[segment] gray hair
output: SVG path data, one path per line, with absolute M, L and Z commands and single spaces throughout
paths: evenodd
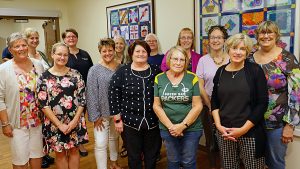
M 146 42 L 148 40 L 150 36 L 154 37 L 156 39 L 158 48 L 158 54 L 163 54 L 161 48 L 160 42 L 157 36 L 157 35 L 154 34 L 154 33 L 150 33 L 146 35 L 145 40 Z
M 16 32 L 12 33 L 7 39 L 7 42 L 8 48 L 12 48 L 14 43 L 16 42 L 14 41 L 23 40 L 26 42 L 27 45 L 27 40 L 23 35 L 21 32 Z

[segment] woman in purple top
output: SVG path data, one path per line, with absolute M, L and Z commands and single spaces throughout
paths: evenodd
M 188 67 L 188 70 L 194 72 L 195 74 L 197 66 L 197 65 L 201 55 L 193 51 L 194 47 L 194 35 L 193 31 L 189 28 L 183 28 L 180 32 L 178 38 L 177 45 L 181 46 L 182 47 L 187 51 L 189 51 L 188 53 L 188 57 L 189 57 L 191 62 L 190 63 Z M 169 68 L 166 63 L 166 54 L 162 61 L 161 68 L 162 71 L 167 71 Z
M 209 39 L 208 48 L 208 54 L 205 55 L 199 60 L 197 68 L 196 73 L 199 78 L 199 82 L 202 87 L 203 85 L 205 90 L 201 90 L 201 96 L 203 101 L 205 105 L 203 109 L 201 114 L 202 118 L 202 124 L 203 124 L 206 141 L 206 145 L 209 149 L 208 156 L 209 154 L 210 168 L 216 168 L 216 153 L 213 146 L 213 134 L 212 128 L 213 124 L 212 122 L 212 118 L 210 114 L 211 107 L 210 100 L 214 84 L 213 83 L 213 79 L 215 75 L 218 68 L 223 65 L 229 62 L 229 56 L 223 51 L 225 41 L 228 37 L 227 30 L 222 26 L 216 25 L 218 26 L 213 26 L 209 29 L 208 34 L 208 41 Z

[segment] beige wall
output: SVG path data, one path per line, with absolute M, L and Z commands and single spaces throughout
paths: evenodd
M 83 49 L 87 50 L 90 54 L 94 61 L 98 61 L 99 55 L 97 48 L 97 43 L 100 38 L 107 37 L 106 7 L 118 4 L 127 2 L 131 2 L 133 0 L 89 0 L 89 3 L 84 3 L 87 1 L 77 0 L 72 0 L 72 2 L 69 6 L 69 18 L 70 26 L 76 28 L 79 33 L 79 39 L 78 46 Z M 184 2 L 181 0 L 155 0 L 155 17 L 156 33 L 162 45 L 163 52 L 166 52 L 168 49 L 176 44 L 179 32 L 181 28 L 186 27 L 190 27 L 193 31 L 194 27 L 193 4 L 193 0 L 185 0 Z M 88 12 L 78 12 L 78 8 L 84 11 L 90 11 Z
M 38 31 L 40 36 L 39 41 L 40 39 L 40 44 L 37 49 L 44 52 L 45 50 L 45 46 L 44 31 L 42 27 L 42 25 L 44 22 L 44 20 L 29 19 L 28 22 L 29 23 L 16 23 L 15 24 L 14 19 L 4 19 L 0 20 L 0 29 L 1 27 L 0 36 L 0 47 L 1 51 L 6 45 L 5 43 L 6 37 L 8 37 L 11 33 L 15 32 L 22 31 L 29 27 L 34 28 Z
M 88 51 L 95 62 L 99 60 L 99 54 L 97 48 L 97 43 L 99 38 L 106 37 L 107 35 L 106 7 L 109 6 L 132 1 L 130 0 L 63 0 L 20 0 L 4 1 L 0 0 L 0 8 L 7 8 L 35 9 L 39 10 L 43 9 L 48 10 L 58 10 L 62 12 L 62 16 L 60 18 L 60 24 L 61 32 L 69 27 L 75 28 L 79 33 L 79 40 L 78 47 Z M 156 0 L 155 9 L 156 33 L 161 41 L 163 52 L 165 52 L 172 46 L 176 44 L 178 33 L 181 28 L 186 27 L 194 28 L 193 4 L 193 0 Z M 287 169 L 293 169 L 298 168 L 298 161 L 300 154 L 300 138 L 296 138 L 294 142 L 289 145 L 287 156 Z M 10 27 L 0 27 L 0 37 L 2 33 L 11 29 Z M 297 23 L 299 23 L 299 19 L 296 19 Z M 299 31 L 299 26 L 295 29 Z

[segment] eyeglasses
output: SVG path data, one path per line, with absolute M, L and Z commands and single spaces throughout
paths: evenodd
M 225 38 L 222 36 L 210 36 L 209 39 L 212 40 L 223 40 Z
M 180 63 L 187 61 L 185 60 L 187 59 L 179 58 L 171 58 L 171 60 L 177 63 L 179 62 Z
M 156 40 L 148 40 L 145 42 L 150 43 L 156 43 L 158 41 Z
M 180 37 L 180 40 L 193 40 L 193 37 L 188 37 L 190 36 L 186 37 Z
M 259 35 L 263 36 L 267 35 L 265 36 L 272 36 L 276 34 L 273 32 L 268 32 L 262 31 L 264 32 L 260 32 Z
M 68 54 L 57 53 L 53 53 L 56 55 L 61 57 L 65 57 L 65 58 L 69 56 Z
M 67 39 L 72 39 L 70 38 L 76 39 L 78 37 L 74 36 L 66 36 Z

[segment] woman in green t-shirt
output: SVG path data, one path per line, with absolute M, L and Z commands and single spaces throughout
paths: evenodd
M 189 59 L 185 50 L 181 46 L 176 46 L 171 48 L 167 56 L 167 64 L 170 69 L 167 71 L 157 75 L 155 79 L 154 88 L 154 101 L 153 108 L 160 121 L 160 132 L 166 146 L 168 162 L 168 168 L 180 168 L 180 164 L 184 168 L 196 168 L 196 156 L 197 148 L 202 132 L 202 125 L 199 116 L 202 106 L 197 75 L 191 72 L 187 71 L 187 68 L 189 63 Z

